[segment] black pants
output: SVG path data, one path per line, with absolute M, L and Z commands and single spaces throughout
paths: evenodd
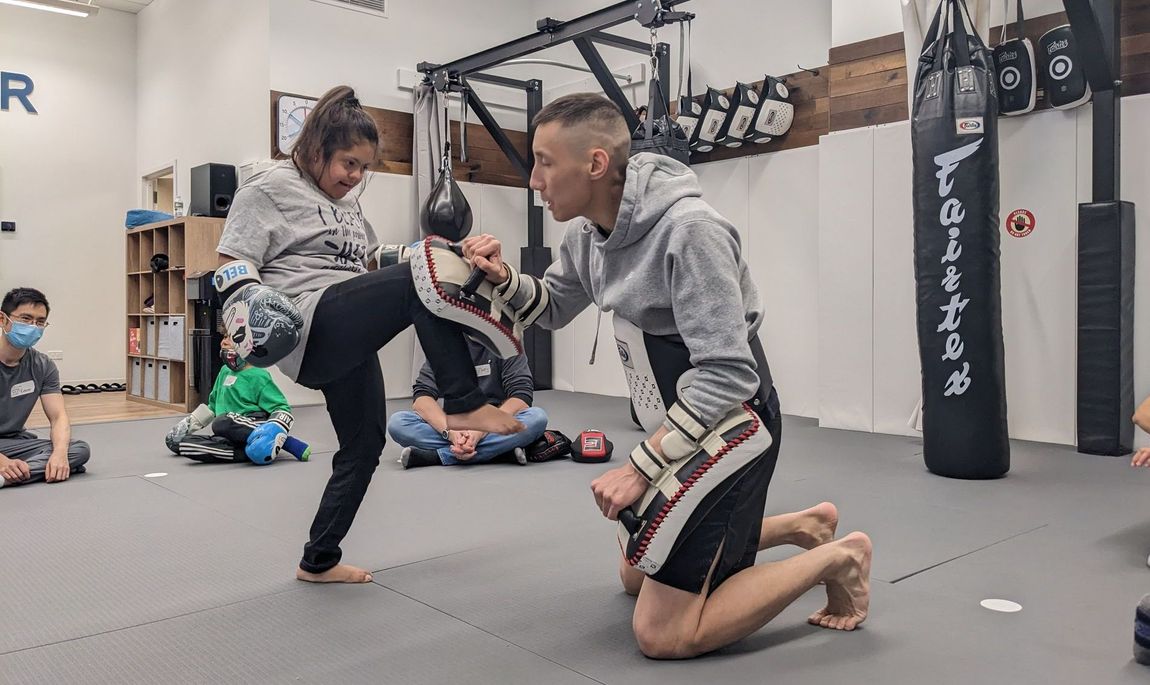
M 328 288 L 317 305 L 298 382 L 323 392 L 340 447 L 333 457 L 333 469 L 312 524 L 300 567 L 311 573 L 323 572 L 339 563 L 342 553 L 339 545 L 348 532 L 376 469 L 385 443 L 386 426 L 384 380 L 376 353 L 409 325 L 414 325 L 420 344 L 432 368 L 448 414 L 468 412 L 486 404 L 486 397 L 479 391 L 469 349 L 460 326 L 431 314 L 417 297 L 408 263 L 403 263 L 353 278 Z
M 782 436 L 782 423 L 777 394 L 772 391 L 766 406 L 757 413 L 772 438 L 772 444 L 765 453 L 732 477 L 738 479 L 728 492 L 703 500 L 697 511 L 705 511 L 700 522 L 652 579 L 697 595 L 702 592 L 712 563 L 721 552 L 707 591 L 711 592 L 733 575 L 755 564 L 767 493 L 779 455 Z
M 197 461 L 213 463 L 249 462 L 246 452 L 246 442 L 251 433 L 269 417 L 266 412 L 255 412 L 247 415 L 229 412 L 214 419 L 211 425 L 212 435 L 187 435 L 177 446 L 178 454 Z

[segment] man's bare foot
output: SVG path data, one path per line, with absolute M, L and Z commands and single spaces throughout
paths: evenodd
M 854 532 L 831 544 L 841 547 L 843 558 L 839 568 L 826 581 L 828 600 L 827 606 L 809 617 L 808 622 L 825 628 L 848 631 L 853 630 L 866 619 L 869 608 L 869 581 L 872 553 L 872 544 L 866 533 Z
M 797 529 L 791 539 L 791 543 L 809 550 L 821 545 L 833 541 L 837 527 L 838 519 L 837 507 L 832 502 L 824 502 L 798 513 Z
M 520 432 L 526 427 L 511 415 L 492 405 L 485 405 L 472 411 L 464 413 L 447 415 L 447 424 L 449 430 L 477 430 L 505 435 Z
M 367 570 L 344 564 L 339 564 L 321 573 L 311 573 L 297 567 L 296 576 L 298 580 L 316 583 L 367 583 L 372 581 L 372 576 Z

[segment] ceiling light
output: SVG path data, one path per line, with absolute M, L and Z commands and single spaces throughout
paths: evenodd
M 40 10 L 80 17 L 88 17 L 98 13 L 99 7 L 86 2 L 82 2 L 74 0 L 0 0 L 0 3 L 21 7 Z

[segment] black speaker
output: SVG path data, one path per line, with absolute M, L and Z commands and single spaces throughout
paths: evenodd
M 209 162 L 191 169 L 191 199 L 188 214 L 195 216 L 224 217 L 228 215 L 237 186 L 236 166 Z

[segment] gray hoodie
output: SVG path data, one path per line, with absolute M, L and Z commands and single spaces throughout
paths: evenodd
M 624 192 L 615 229 L 606 237 L 587 219 L 574 220 L 568 225 L 557 261 L 547 270 L 544 279 L 550 293 L 550 305 L 537 323 L 552 330 L 568 324 L 593 301 L 602 311 L 613 312 L 654 336 L 678 336 L 686 345 L 699 375 L 683 394 L 709 425 L 754 395 L 760 384 L 749 343 L 762 322 L 762 304 L 741 253 L 738 235 L 733 225 L 703 200 L 697 177 L 688 167 L 664 155 L 641 153 L 631 158 L 627 170 Z

